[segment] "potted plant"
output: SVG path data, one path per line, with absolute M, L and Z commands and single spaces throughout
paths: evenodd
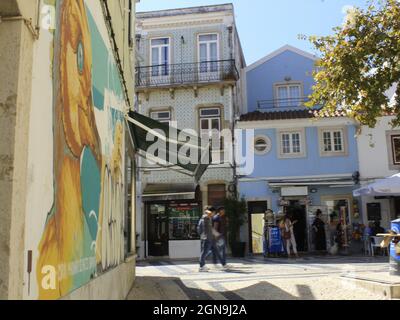
M 246 219 L 246 215 L 247 209 L 246 202 L 243 198 L 239 200 L 235 198 L 231 197 L 226 199 L 224 204 L 225 208 L 226 215 L 228 222 L 227 226 L 228 228 L 228 242 L 232 252 L 233 257 L 245 257 L 245 247 L 246 243 L 240 241 L 240 230 L 241 226 L 245 223 Z

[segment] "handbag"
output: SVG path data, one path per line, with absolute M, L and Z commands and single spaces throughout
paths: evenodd
M 286 241 L 287 240 L 291 239 L 291 232 L 289 231 L 284 230 L 283 233 L 283 237 Z

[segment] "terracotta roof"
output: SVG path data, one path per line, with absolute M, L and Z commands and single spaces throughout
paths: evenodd
M 265 112 L 256 111 L 245 114 L 241 116 L 240 121 L 254 121 L 277 120 L 300 119 L 314 118 L 321 117 L 325 118 L 328 117 L 345 117 L 346 113 L 342 111 L 337 111 L 332 114 L 328 112 L 324 112 L 320 110 L 304 109 L 298 110 L 292 110 Z

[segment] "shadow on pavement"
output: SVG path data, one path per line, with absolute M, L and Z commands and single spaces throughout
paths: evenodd
M 204 290 L 198 287 L 193 283 L 189 282 L 185 284 L 181 279 L 174 277 L 137 277 L 134 285 L 126 300 L 215 300 L 216 292 L 220 294 L 226 299 L 233 301 L 237 301 L 246 299 L 255 300 L 316 300 L 308 286 L 302 285 L 297 285 L 297 295 L 293 295 L 266 281 L 238 289 L 228 291 L 219 285 L 210 284 L 216 291 Z

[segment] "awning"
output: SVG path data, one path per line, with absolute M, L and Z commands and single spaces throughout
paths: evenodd
M 135 112 L 131 111 L 126 117 L 131 133 L 136 150 L 139 155 L 160 166 L 168 168 L 172 170 L 178 166 L 178 171 L 184 174 L 193 176 L 198 182 L 211 162 L 210 141 L 205 141 L 182 130 L 177 129 Z M 153 154 L 155 144 L 157 144 L 157 148 L 156 154 Z
M 300 186 L 321 186 L 344 187 L 349 187 L 354 186 L 354 182 L 351 177 L 324 177 L 322 178 L 317 178 L 295 179 L 288 179 L 272 180 L 268 181 L 269 187 L 279 187 Z
M 356 197 L 363 196 L 400 196 L 400 174 L 397 174 L 390 177 L 386 178 L 365 186 L 359 189 L 353 191 L 353 195 Z
M 197 186 L 193 184 L 147 184 L 143 192 L 142 196 L 144 201 L 158 201 L 181 200 L 196 200 Z

